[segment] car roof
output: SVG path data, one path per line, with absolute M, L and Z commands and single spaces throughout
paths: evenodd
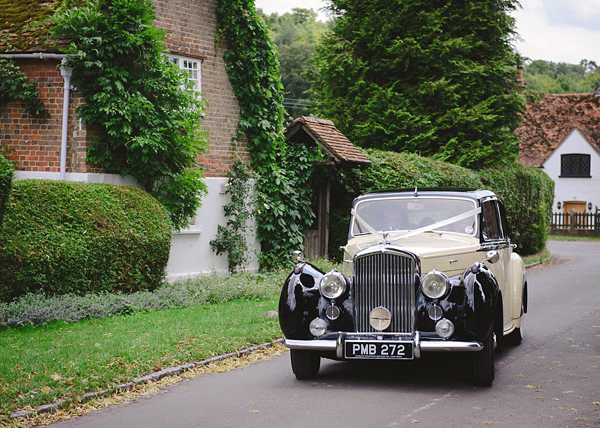
M 367 193 L 357 197 L 354 201 L 355 204 L 363 200 L 369 199 L 388 198 L 411 196 L 419 197 L 420 196 L 440 196 L 465 197 L 476 200 L 480 200 L 484 198 L 493 197 L 497 195 L 489 190 L 482 189 L 460 188 L 428 187 L 423 188 L 408 188 L 381 190 Z

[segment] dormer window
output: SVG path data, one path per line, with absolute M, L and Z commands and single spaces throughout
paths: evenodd
M 591 178 L 591 156 L 588 154 L 563 154 L 561 157 L 561 177 L 576 177 Z

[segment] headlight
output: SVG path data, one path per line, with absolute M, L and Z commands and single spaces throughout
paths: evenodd
M 342 274 L 338 271 L 332 270 L 332 271 L 324 275 L 320 283 L 320 288 L 321 294 L 325 297 L 329 299 L 335 299 L 339 297 L 343 294 L 346 289 L 346 282 Z
M 436 299 L 442 297 L 446 292 L 448 288 L 448 277 L 444 274 L 436 270 L 433 270 L 424 277 L 422 283 L 422 289 L 424 294 L 428 297 L 432 299 Z

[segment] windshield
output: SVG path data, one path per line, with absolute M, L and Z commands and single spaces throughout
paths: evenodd
M 469 235 L 475 235 L 477 226 L 476 213 L 449 223 L 445 221 L 469 212 L 476 208 L 475 201 L 469 199 L 420 196 L 422 197 L 390 198 L 384 198 L 360 201 L 355 207 L 356 214 L 373 229 L 383 233 L 393 231 L 410 231 L 418 229 L 457 233 Z M 353 237 L 369 233 L 368 228 L 355 217 L 352 223 L 350 232 Z

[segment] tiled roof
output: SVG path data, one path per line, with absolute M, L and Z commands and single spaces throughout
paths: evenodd
M 370 164 L 371 162 L 366 156 L 337 129 L 332 121 L 304 116 L 299 116 L 288 126 L 285 132 L 286 137 L 289 141 L 308 142 L 310 139 L 319 145 L 337 162 L 346 162 L 362 164 Z
M 528 105 L 521 124 L 516 131 L 520 139 L 520 154 L 517 162 L 539 168 L 543 163 L 570 133 L 576 127 L 596 150 L 600 152 L 600 98 L 591 93 L 584 94 L 556 94 L 548 95 L 540 101 Z
M 43 25 L 33 25 L 38 21 L 51 16 L 61 3 L 54 0 L 0 0 L 0 53 L 45 52 L 58 52 L 59 48 L 54 41 L 47 39 L 49 28 L 51 24 L 47 23 Z

